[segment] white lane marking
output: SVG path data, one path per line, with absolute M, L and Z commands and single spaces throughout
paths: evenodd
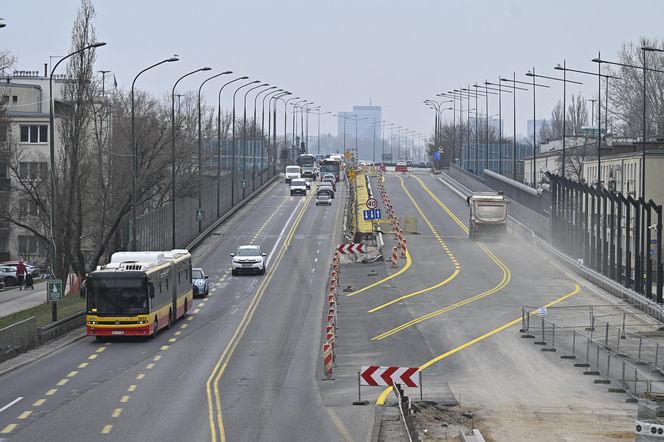
M 17 397 L 16 399 L 6 405 L 1 408 L 0 409 L 0 413 L 6 410 L 23 399 L 23 397 Z
M 315 264 L 318 260 L 317 256 L 314 261 Z
M 319 254 L 320 250 L 321 249 L 317 249 L 316 252 L 316 254 Z
M 284 225 L 276 240 L 274 245 L 267 258 L 268 263 L 270 263 L 273 255 L 282 239 L 287 228 L 296 212 L 298 211 L 299 206 L 304 200 L 299 200 L 295 208 L 292 212 L 290 216 Z
M 312 271 L 310 272 L 314 273 L 315 272 L 315 268 L 312 268 Z

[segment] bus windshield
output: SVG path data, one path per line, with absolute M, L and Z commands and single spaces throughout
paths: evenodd
M 130 316 L 148 313 L 149 299 L 145 278 L 142 276 L 133 278 L 90 278 L 87 282 L 87 300 L 88 312 L 97 315 L 105 315 Z

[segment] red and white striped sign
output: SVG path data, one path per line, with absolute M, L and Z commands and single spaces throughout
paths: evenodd
M 360 373 L 360 384 L 367 386 L 391 386 L 394 384 L 399 384 L 411 387 L 417 387 L 420 383 L 420 373 L 418 368 L 414 367 L 399 367 L 377 366 L 362 366 Z
M 350 243 L 348 244 L 342 244 L 337 248 L 338 252 L 342 254 L 346 254 L 365 253 L 364 248 L 364 243 Z

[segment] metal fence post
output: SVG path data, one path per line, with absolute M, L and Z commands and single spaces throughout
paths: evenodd
M 590 362 L 589 357 L 589 353 L 590 339 L 591 338 L 587 337 L 587 341 L 586 356 L 586 361 L 589 365 Z
M 638 355 L 638 359 L 639 361 L 641 360 L 642 342 L 642 337 L 639 337 Z
M 575 355 L 575 346 L 576 334 L 575 330 L 573 330 L 573 334 L 572 349 L 572 355 Z
M 609 324 L 607 321 L 605 329 L 605 345 L 609 346 L 608 345 L 608 340 L 609 328 Z
M 655 359 L 654 364 L 655 368 L 657 368 L 658 360 L 658 354 L 659 346 L 659 342 L 656 342 Z
M 552 342 L 551 347 L 554 348 L 555 348 L 555 323 L 552 323 Z
M 545 324 L 544 317 L 541 318 L 542 334 L 542 341 L 545 342 Z
M 622 362 L 622 382 L 623 388 L 626 384 L 625 383 L 625 368 L 626 364 L 624 360 Z

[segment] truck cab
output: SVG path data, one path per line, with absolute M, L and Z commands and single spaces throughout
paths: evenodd
M 466 198 L 466 202 L 470 209 L 469 232 L 470 239 L 476 239 L 479 237 L 496 237 L 501 236 L 507 231 L 507 211 L 508 201 L 502 192 L 475 192 Z

